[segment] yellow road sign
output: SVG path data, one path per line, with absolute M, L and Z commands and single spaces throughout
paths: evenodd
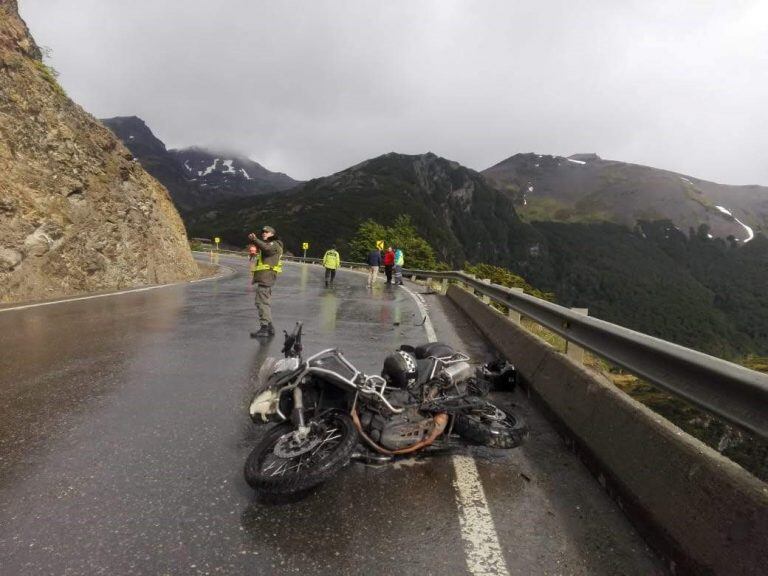
M 376 246 L 378 250 L 383 250 L 384 248 L 384 242 L 383 240 L 380 240 L 376 241 Z
M 215 243 L 218 244 L 220 243 L 220 239 L 219 237 L 215 237 L 214 240 Z
M 308 250 L 309 248 L 309 244 L 308 242 L 304 242 L 302 245 L 302 249 L 304 250 Z

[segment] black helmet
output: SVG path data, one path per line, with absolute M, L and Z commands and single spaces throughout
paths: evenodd
M 415 383 L 417 375 L 417 369 L 416 358 L 410 353 L 404 350 L 400 350 L 386 357 L 381 375 L 392 385 L 399 388 L 405 388 Z

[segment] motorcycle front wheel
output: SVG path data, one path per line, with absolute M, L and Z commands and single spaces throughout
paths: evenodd
M 478 444 L 490 447 L 507 449 L 517 447 L 524 441 L 528 434 L 528 428 L 523 418 L 509 410 L 501 408 L 487 401 L 478 400 L 475 406 L 462 413 L 457 414 L 455 418 L 454 429 L 459 435 Z
M 326 481 L 347 464 L 357 443 L 357 432 L 350 416 L 340 411 L 331 411 L 310 422 L 308 435 L 300 436 L 292 423 L 286 422 L 271 428 L 247 458 L 245 466 L 245 479 L 250 486 L 260 492 L 277 495 L 287 495 L 304 491 L 314 487 Z

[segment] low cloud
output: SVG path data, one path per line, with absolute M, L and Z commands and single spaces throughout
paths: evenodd
M 768 7 L 762 2 L 705 3 L 697 2 L 464 2 L 447 0 L 378 2 L 363 0 L 300 2 L 157 0 L 22 0 L 20 8 L 38 42 L 49 47 L 63 86 L 74 99 L 97 117 L 138 114 L 169 147 L 200 145 L 240 150 L 265 166 L 301 179 L 323 176 L 384 152 L 418 153 L 431 151 L 481 170 L 517 152 L 561 154 L 596 152 L 604 157 L 652 165 L 730 184 L 768 183 L 765 143 L 768 132 Z

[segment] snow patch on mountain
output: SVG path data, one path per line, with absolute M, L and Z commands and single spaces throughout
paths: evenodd
M 224 164 L 226 168 L 223 172 L 224 173 L 236 174 L 236 170 L 233 167 L 233 160 L 224 160 L 223 163 Z
M 719 211 L 733 218 L 735 222 L 743 227 L 747 233 L 747 238 L 741 241 L 745 244 L 750 241 L 754 238 L 754 233 L 753 229 L 745 224 L 733 215 L 729 210 L 724 207 L 720 206 L 715 206 Z
M 745 244 L 750 241 L 754 238 L 754 233 L 753 229 L 742 222 L 739 219 L 735 218 L 735 221 L 743 227 L 744 227 L 747 233 L 748 237 L 742 241 Z
M 585 161 L 582 161 L 569 158 L 566 158 L 567 161 L 578 164 L 583 165 L 587 164 L 586 163 Z
M 217 165 L 220 160 L 219 158 L 215 158 L 212 164 L 205 169 L 204 171 L 200 171 L 198 172 L 198 176 L 205 176 L 211 173 L 215 170 Z

